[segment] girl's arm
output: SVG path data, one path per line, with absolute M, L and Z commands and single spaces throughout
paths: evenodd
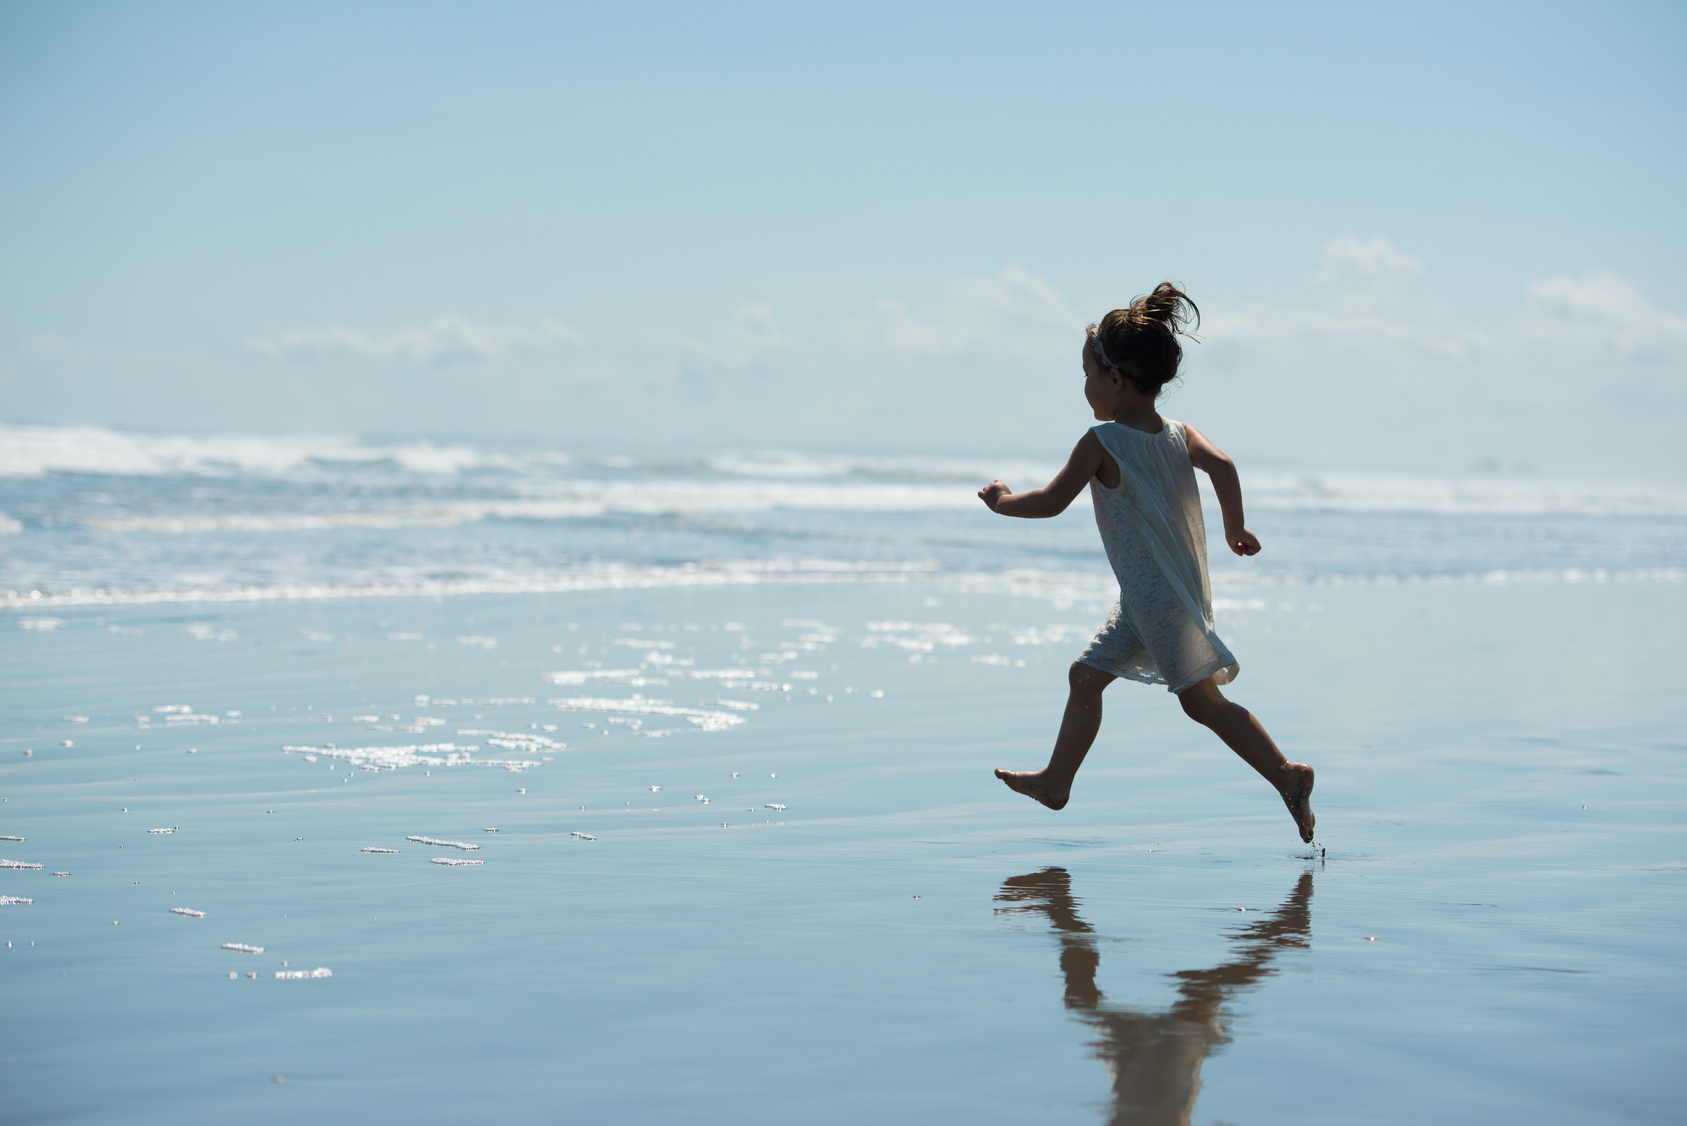
M 1191 463 L 1209 475 L 1221 509 L 1226 543 L 1238 555 L 1250 556 L 1260 551 L 1259 540 L 1245 528 L 1242 497 L 1238 473 L 1232 460 L 1194 427 L 1185 423 L 1187 442 Z
M 1012 493 L 1008 486 L 998 479 L 979 491 L 978 496 L 994 513 L 1025 518 L 1049 518 L 1063 513 L 1074 499 L 1110 458 L 1093 432 L 1086 432 L 1076 445 L 1066 465 L 1046 487 L 1017 494 Z

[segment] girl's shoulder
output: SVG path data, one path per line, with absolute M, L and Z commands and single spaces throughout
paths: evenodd
M 1102 422 L 1091 428 L 1091 432 L 1100 437 L 1105 435 L 1127 440 L 1131 437 L 1150 440 L 1161 440 L 1171 438 L 1181 442 L 1185 439 L 1186 423 L 1161 416 L 1161 429 L 1150 432 L 1116 421 Z

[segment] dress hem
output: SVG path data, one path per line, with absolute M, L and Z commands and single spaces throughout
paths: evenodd
M 1240 671 L 1239 662 L 1233 659 L 1227 662 L 1221 659 L 1216 659 L 1203 668 L 1199 675 L 1180 686 L 1174 686 L 1162 675 L 1136 665 L 1122 672 L 1116 666 L 1111 668 L 1104 658 L 1086 653 L 1077 658 L 1077 662 L 1120 679 L 1151 685 L 1160 684 L 1166 685 L 1169 693 L 1178 695 L 1209 677 L 1215 677 L 1221 673 L 1226 674 L 1215 682 L 1221 685 L 1233 683 Z

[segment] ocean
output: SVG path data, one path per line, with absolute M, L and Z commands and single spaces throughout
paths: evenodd
M 94 429 L 0 426 L 0 591 L 6 606 L 213 602 L 276 598 L 543 592 L 618 587 L 919 577 L 1107 585 L 1108 574 L 1084 499 L 1054 521 L 1008 521 L 984 511 L 974 492 L 995 476 L 1025 488 L 1051 478 L 1059 462 L 725 452 L 710 456 L 573 455 L 566 451 L 410 442 L 381 444 L 334 436 L 145 436 Z M 1687 488 L 1646 483 L 1607 484 L 1492 475 L 1449 477 L 1251 471 L 1245 479 L 1250 524 L 1268 545 L 1255 559 L 1234 559 L 1217 540 L 1210 558 L 1216 588 L 1334 582 L 1637 579 L 1681 582 L 1687 550 Z
M 1687 915 L 1687 711 L 1671 686 L 1687 669 L 1687 489 L 1524 477 L 1243 471 L 1257 558 L 1209 547 L 1218 626 L 1243 666 L 1228 694 L 1253 709 L 1289 754 L 1318 768 L 1316 848 L 1301 845 L 1277 797 L 1157 688 L 1120 683 L 1067 810 L 1054 814 L 1004 790 L 990 768 L 1040 766 L 1061 713 L 1066 668 L 1109 608 L 1114 588 L 1084 499 L 1053 521 L 993 517 L 972 494 L 991 477 L 1039 485 L 1055 462 L 757 451 L 672 456 L 317 436 L 171 436 L 9 425 L 0 432 L 0 998 L 10 1117 L 20 1121 L 512 1121 L 1657 1122 L 1676 1116 L 1687 1001 L 1679 934 Z

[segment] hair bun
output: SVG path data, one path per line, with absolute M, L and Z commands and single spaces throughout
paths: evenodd
M 1175 333 L 1189 335 L 1185 328 L 1192 320 L 1198 328 L 1200 316 L 1198 307 L 1181 289 L 1169 282 L 1161 282 L 1149 295 L 1137 298 L 1130 308 L 1144 320 L 1156 322 Z
M 1199 326 L 1199 308 L 1180 288 L 1169 282 L 1161 282 L 1150 294 L 1136 298 L 1128 307 L 1111 311 L 1092 330 L 1095 354 L 1107 367 L 1119 370 L 1141 393 L 1157 396 L 1163 386 L 1176 377 L 1182 356 L 1178 335 L 1195 339 L 1186 326 L 1192 322 Z

